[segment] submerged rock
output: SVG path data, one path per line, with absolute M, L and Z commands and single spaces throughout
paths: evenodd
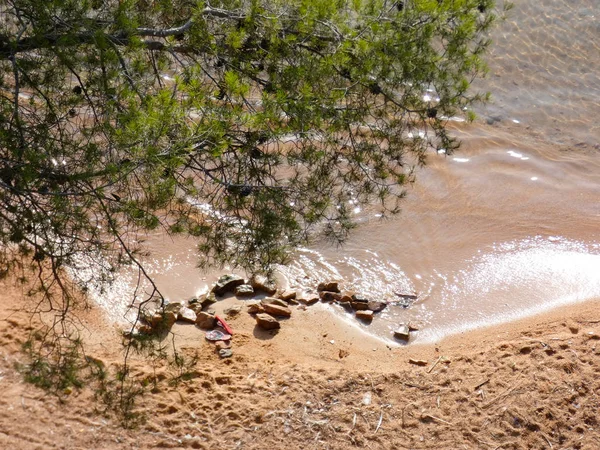
M 366 302 L 362 302 L 352 301 L 351 304 L 352 308 L 356 311 L 361 311 L 368 310 L 368 303 Z
M 280 323 L 273 317 L 267 314 L 263 313 L 256 314 L 256 321 L 258 326 L 266 330 L 272 330 L 280 328 Z
M 369 301 L 367 304 L 368 309 L 374 312 L 379 312 L 386 308 L 387 307 L 387 303 L 378 301 Z
M 325 302 L 329 302 L 340 301 L 342 297 L 343 296 L 339 293 L 327 291 L 321 291 L 319 295 L 320 295 L 321 301 Z
M 244 278 L 234 274 L 227 274 L 229 275 L 224 275 L 219 278 L 216 283 L 212 290 L 215 294 L 221 296 L 229 292 L 233 292 L 237 286 L 244 284 Z

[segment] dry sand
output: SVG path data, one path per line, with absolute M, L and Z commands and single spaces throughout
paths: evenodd
M 296 309 L 277 334 L 255 330 L 253 318 L 244 311 L 229 322 L 235 331 L 232 358 L 221 360 L 199 329 L 176 323 L 171 337 L 182 354 L 199 359 L 187 372 L 187 379 L 174 383 L 175 369 L 160 362 L 136 361 L 133 366 L 134 381 L 149 385 L 136 410 L 146 419 L 133 429 L 124 429 L 115 417 L 98 412 L 101 407 L 90 388 L 79 389 L 58 398 L 24 382 L 14 364 L 25 359 L 19 348 L 31 329 L 28 315 L 20 311 L 20 292 L 6 284 L 1 286 L 0 343 L 0 448 L 11 449 L 63 448 L 68 449 L 172 448 L 231 449 L 313 449 L 360 448 L 381 449 L 600 449 L 599 399 L 600 389 L 600 301 L 591 301 L 530 319 L 451 337 L 435 345 L 389 348 L 386 344 L 359 333 L 316 308 L 305 311 Z M 97 310 L 86 316 L 90 355 L 101 359 L 108 366 L 122 361 L 116 330 L 101 321 Z M 428 361 L 426 367 L 409 363 L 410 358 Z M 216 304 L 222 310 L 231 300 Z

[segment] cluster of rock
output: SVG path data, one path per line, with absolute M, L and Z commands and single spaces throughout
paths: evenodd
M 290 289 L 278 289 L 276 285 L 263 276 L 254 276 L 247 280 L 240 276 L 229 274 L 219 278 L 210 292 L 187 302 L 172 302 L 161 308 L 148 308 L 142 311 L 143 324 L 139 331 L 143 333 L 169 330 L 175 322 L 192 323 L 204 330 L 214 330 L 219 321 L 212 307 L 219 297 L 232 293 L 237 297 L 245 300 L 247 312 L 255 318 L 257 326 L 265 330 L 278 330 L 281 326 L 281 319 L 289 318 L 292 314 L 292 306 L 297 306 L 304 309 L 318 302 L 338 304 L 354 314 L 357 319 L 365 323 L 370 323 L 376 314 L 384 310 L 389 304 L 384 301 L 374 301 L 354 292 L 341 290 L 337 281 L 321 282 L 315 291 L 305 291 L 300 293 Z M 402 324 L 394 332 L 394 337 L 403 341 L 409 341 L 411 332 L 417 328 Z M 231 356 L 230 342 L 217 342 L 217 348 L 222 355 Z M 237 305 L 224 311 L 230 317 L 242 311 L 242 306 Z M 260 300 L 251 299 L 259 292 L 268 296 Z

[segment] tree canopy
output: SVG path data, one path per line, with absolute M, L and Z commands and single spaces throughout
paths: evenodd
M 198 238 L 200 259 L 206 263 L 230 262 L 255 271 L 285 259 L 290 249 L 306 241 L 312 232 L 321 232 L 342 241 L 353 224 L 348 197 L 379 205 L 383 214 L 395 212 L 416 167 L 424 163 L 428 148 L 450 152 L 458 146 L 445 129 L 448 119 L 456 115 L 469 116 L 468 107 L 483 96 L 468 90 L 472 80 L 486 71 L 482 56 L 490 43 L 485 35 L 495 18 L 493 0 L 222 0 L 210 2 L 181 0 L 2 0 L 0 40 L 0 234 L 4 270 L 19 265 L 40 270 L 42 292 L 62 283 L 65 271 L 77 280 L 78 269 L 102 254 L 96 276 L 110 275 L 123 263 L 141 264 L 135 237 L 160 226 L 168 233 L 185 233 Z

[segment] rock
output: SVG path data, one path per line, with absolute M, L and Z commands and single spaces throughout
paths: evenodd
M 424 366 L 428 365 L 428 362 L 429 361 L 410 358 L 408 362 L 411 364 L 417 365 L 420 366 Z
M 251 285 L 247 284 L 243 284 L 236 287 L 234 292 L 237 297 L 246 297 L 253 296 L 254 294 L 254 289 Z
M 394 337 L 401 340 L 408 341 L 410 337 L 410 331 L 409 326 L 405 324 L 402 324 L 398 326 L 398 327 L 394 332 Z
M 320 282 L 317 288 L 318 291 L 325 291 L 338 293 L 340 292 L 339 287 L 339 282 L 337 281 L 330 281 L 326 282 Z
M 286 307 L 288 306 L 288 303 L 281 299 L 272 297 L 267 297 L 260 301 L 262 305 L 271 304 Z
M 217 302 L 217 300 L 214 292 L 209 292 L 211 293 L 206 294 L 201 297 L 200 297 L 199 301 L 202 307 L 203 308 L 207 308 Z
M 197 316 L 195 312 L 191 309 L 186 307 L 181 307 L 179 310 L 178 316 L 178 320 L 189 323 L 195 323 L 197 318 Z
M 215 317 L 207 312 L 199 312 L 197 315 L 196 321 L 196 325 L 202 329 L 208 330 L 214 328 L 216 323 Z
M 367 304 L 368 309 L 374 312 L 379 312 L 386 308 L 388 303 L 376 301 L 369 301 Z
M 175 314 L 179 314 L 180 309 L 184 306 L 182 302 L 171 302 L 166 305 L 164 309 L 165 312 L 169 311 L 175 313 Z
M 321 291 L 319 295 L 322 302 L 328 302 L 339 301 L 342 297 L 340 293 L 338 293 L 327 291 Z
M 267 314 L 260 313 L 256 315 L 256 321 L 258 326 L 266 330 L 272 330 L 280 328 L 280 323 L 273 317 Z
M 341 293 L 340 297 L 338 301 L 340 303 L 348 303 L 352 302 L 352 297 L 354 294 L 355 293 L 348 291 L 344 291 L 346 292 Z
M 368 301 L 370 300 L 360 294 L 352 294 L 351 298 L 353 302 L 366 303 L 370 302 Z
M 266 313 L 276 316 L 279 316 L 290 317 L 292 312 L 287 306 L 282 306 L 270 303 L 267 303 L 262 305 Z
M 270 295 L 274 295 L 277 290 L 277 285 L 273 282 L 268 280 L 268 278 L 262 275 L 253 275 L 250 280 L 250 285 L 256 290 L 262 291 Z
M 229 341 L 216 341 L 215 344 L 217 350 L 227 349 L 231 348 L 231 342 Z
M 237 316 L 242 310 L 242 306 L 240 305 L 235 305 L 228 308 L 223 311 L 225 315 L 230 317 Z
M 297 297 L 297 301 L 301 303 L 302 304 L 309 306 L 314 304 L 318 302 L 319 301 L 319 297 L 317 294 L 305 292 L 300 295 L 300 297 Z
M 366 302 L 360 302 L 352 301 L 351 304 L 352 308 L 356 311 L 361 311 L 368 310 L 368 303 Z
M 367 310 L 358 310 L 360 311 L 356 311 L 356 318 L 360 320 L 368 322 L 372 321 L 373 317 L 373 311 Z
M 221 349 L 217 351 L 219 355 L 222 359 L 227 358 L 232 357 L 233 353 L 231 349 Z
M 244 278 L 234 274 L 230 274 L 228 275 L 224 275 L 219 278 L 216 283 L 212 290 L 215 295 L 221 296 L 229 292 L 233 292 L 236 287 L 244 284 Z
M 420 323 L 416 322 L 410 322 L 409 321 L 408 326 L 409 331 L 419 331 L 422 326 Z
M 259 302 L 255 302 L 247 305 L 247 310 L 249 314 L 263 313 L 264 312 L 264 308 L 263 308 L 261 303 Z
M 201 303 L 201 301 L 198 297 L 194 297 L 188 300 L 188 307 L 190 307 Z
M 167 311 L 163 313 L 163 317 L 161 325 L 166 330 L 170 330 L 175 323 L 177 319 L 177 315 L 173 312 L 171 311 Z
M 278 298 L 288 302 L 291 300 L 296 299 L 297 294 L 295 290 L 287 289 L 278 293 Z

